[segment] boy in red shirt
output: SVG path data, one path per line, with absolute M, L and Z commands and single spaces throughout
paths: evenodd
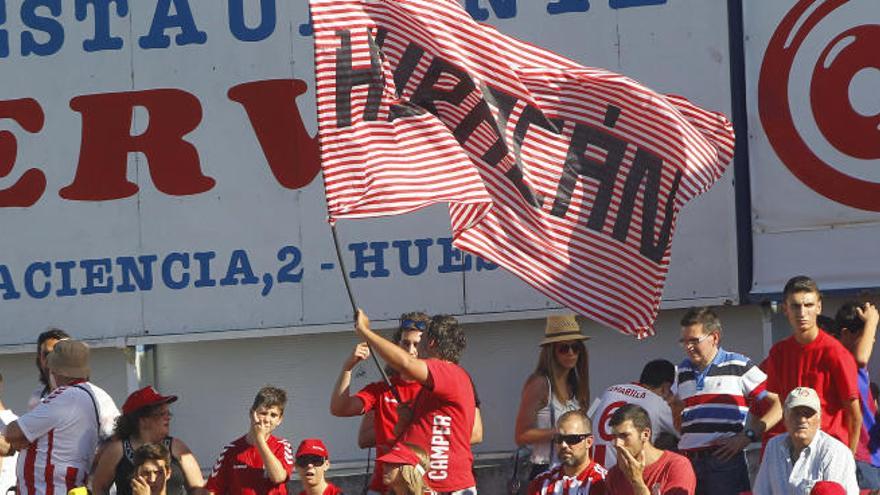
M 424 386 L 415 400 L 411 415 L 411 421 L 407 421 L 409 415 L 403 408 L 399 412 L 401 423 L 399 441 L 413 443 L 429 453 L 430 463 L 425 477 L 431 488 L 440 494 L 476 495 L 476 485 L 472 470 L 473 458 L 470 446 L 476 411 L 474 389 L 468 373 L 457 364 L 466 344 L 464 332 L 453 317 L 444 315 L 434 316 L 420 342 L 420 354 L 428 359 L 416 358 L 370 329 L 369 319 L 360 309 L 357 314 L 356 331 L 392 368 L 411 377 Z
M 858 372 L 854 358 L 844 346 L 818 326 L 817 319 L 822 309 L 821 295 L 815 282 L 806 276 L 795 276 L 786 283 L 783 293 L 783 311 L 792 329 L 792 336 L 774 344 L 762 366 L 767 375 L 767 391 L 775 393 L 780 397 L 786 397 L 794 389 L 800 386 L 814 388 L 821 400 L 821 430 L 835 437 L 856 452 L 862 425 L 862 416 L 859 403 Z M 777 429 L 770 433 L 779 433 Z
M 271 434 L 281 423 L 287 399 L 285 390 L 268 386 L 260 389 L 250 410 L 250 428 L 248 432 L 225 447 L 218 459 L 204 488 L 215 495 L 287 495 L 286 485 L 293 468 L 293 458 L 292 447 L 286 439 L 276 437 Z
M 328 449 L 320 439 L 304 439 L 296 451 L 296 467 L 303 489 L 298 495 L 343 495 L 342 490 L 325 480 L 325 473 L 330 466 Z

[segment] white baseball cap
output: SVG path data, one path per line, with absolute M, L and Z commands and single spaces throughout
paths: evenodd
M 814 389 L 807 387 L 797 387 L 790 392 L 785 401 L 784 408 L 787 411 L 799 406 L 805 406 L 817 412 L 821 412 L 821 404 L 817 393 Z

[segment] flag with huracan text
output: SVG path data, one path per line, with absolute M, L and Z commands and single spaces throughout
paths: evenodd
M 544 49 L 503 35 L 493 28 L 474 22 L 455 0 L 309 0 L 314 27 L 319 130 L 324 181 L 331 220 L 399 214 L 440 202 L 448 203 L 455 246 L 499 264 L 556 301 L 600 323 L 637 336 L 651 335 L 666 276 L 677 213 L 688 201 L 708 189 L 719 178 L 733 157 L 733 128 L 722 114 L 706 111 L 679 97 L 659 94 L 622 75 L 581 65 Z

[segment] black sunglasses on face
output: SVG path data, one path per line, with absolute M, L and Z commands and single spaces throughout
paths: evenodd
M 325 458 L 321 456 L 313 455 L 303 455 L 296 458 L 296 465 L 302 468 L 306 468 L 310 465 L 316 466 L 320 466 L 324 464 Z
M 575 353 L 575 354 L 579 353 L 581 349 L 581 345 L 577 343 L 562 343 L 556 344 L 555 351 L 563 354 L 568 353 Z
M 568 434 L 570 435 L 555 434 L 553 438 L 553 442 L 557 444 L 565 443 L 570 446 L 578 444 L 582 442 L 587 438 L 592 436 L 591 432 L 586 434 Z
M 417 320 L 405 319 L 401 321 L 400 326 L 401 329 L 409 329 L 413 328 L 424 332 L 427 328 L 427 322 L 422 320 Z

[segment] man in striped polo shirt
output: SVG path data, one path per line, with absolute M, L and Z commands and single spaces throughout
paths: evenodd
M 704 494 L 718 495 L 735 494 L 749 490 L 749 477 L 743 449 L 780 420 L 782 411 L 778 395 L 766 391 L 766 375 L 747 357 L 741 354 L 727 351 L 720 347 L 721 325 L 716 313 L 708 307 L 690 309 L 681 320 L 681 344 L 688 356 L 679 366 L 678 383 L 678 396 L 685 403 L 682 413 L 680 449 L 691 461 L 697 478 L 697 495 Z M 766 401 L 767 411 L 761 419 L 748 416 L 750 401 Z

